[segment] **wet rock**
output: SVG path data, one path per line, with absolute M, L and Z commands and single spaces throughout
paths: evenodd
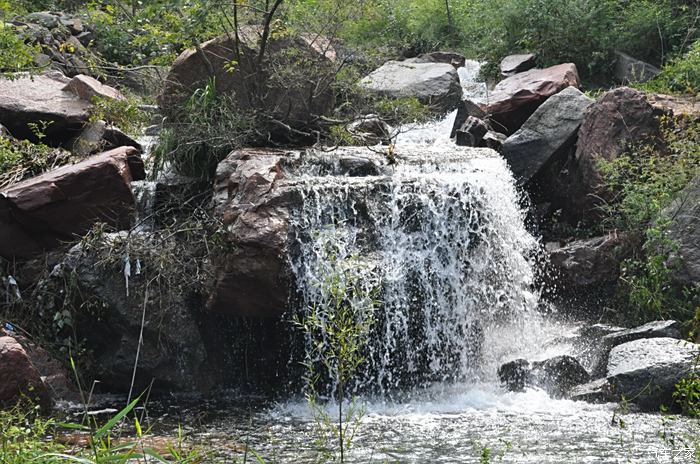
M 698 372 L 697 358 L 700 354 L 700 345 L 671 338 L 651 338 L 637 340 L 621 344 L 611 350 L 607 368 L 607 378 L 612 387 L 613 394 L 619 399 L 622 394 L 629 401 L 648 411 L 658 411 L 662 405 L 672 407 L 674 403 L 673 394 L 676 385 L 680 380 Z
M 456 69 L 451 64 L 415 62 L 407 61 L 389 61 L 361 80 L 360 86 L 369 92 L 379 95 L 392 98 L 407 97 L 415 97 L 424 104 L 428 105 L 440 114 L 457 108 L 460 103 L 462 95 L 462 90 Z
M 519 392 L 524 391 L 525 387 L 530 385 L 530 363 L 524 359 L 518 359 L 501 365 L 498 369 L 498 376 L 502 384 L 510 391 Z
M 27 258 L 43 251 L 52 249 L 83 235 L 97 222 L 103 222 L 118 230 L 130 227 L 134 210 L 134 198 L 128 183 L 143 176 L 143 165 L 134 147 L 121 147 L 78 163 L 57 169 L 11 186 L 0 197 L 0 255 L 8 259 Z
M 373 145 L 380 143 L 389 143 L 391 136 L 391 129 L 388 124 L 375 115 L 366 115 L 348 125 L 348 132 L 363 143 Z
M 670 257 L 677 265 L 672 268 L 671 277 L 677 284 L 691 286 L 700 282 L 700 176 L 696 176 L 685 189 L 680 192 L 672 204 L 662 212 L 662 215 L 670 220 L 667 233 L 669 238 L 674 241 L 677 247 L 672 253 Z
M 602 338 L 602 342 L 611 348 L 627 342 L 645 338 L 668 338 L 681 339 L 681 324 L 677 321 L 667 320 L 665 321 L 653 321 L 638 327 L 615 332 L 607 335 Z
M 543 69 L 534 69 L 516 74 L 498 83 L 489 96 L 488 102 L 481 105 L 482 110 L 486 112 L 495 130 L 511 135 L 519 129 L 522 125 L 546 99 L 570 86 L 579 87 L 580 83 L 577 70 L 574 64 L 569 63 L 558 65 Z
M 535 67 L 536 63 L 535 54 L 518 54 L 514 55 L 510 55 L 501 60 L 500 67 L 501 74 L 505 77 L 509 77 L 515 74 L 530 70 Z
M 419 63 L 443 63 L 450 64 L 456 68 L 464 67 L 466 59 L 463 55 L 453 52 L 444 52 L 438 51 L 436 52 L 430 52 L 411 59 L 411 61 Z
M 46 411 L 51 407 L 51 399 L 48 391 L 31 361 L 25 350 L 15 338 L 0 333 L 0 407 L 10 408 L 23 398 L 27 398 L 39 405 Z
M 456 132 L 464 125 L 468 117 L 472 117 L 480 119 L 486 119 L 486 113 L 475 103 L 469 100 L 462 100 L 457 108 L 457 112 L 453 126 L 450 134 L 450 138 L 454 138 L 456 136 Z
M 567 355 L 561 355 L 542 361 L 538 361 L 531 363 L 523 359 L 518 359 L 504 364 L 498 368 L 498 376 L 504 386 L 511 391 L 522 391 L 528 387 L 534 387 L 541 388 L 554 397 L 565 397 L 574 386 L 586 383 L 590 380 L 590 376 L 586 370 L 575 358 Z
M 90 101 L 95 97 L 103 98 L 107 99 L 123 101 L 127 99 L 117 90 L 112 87 L 103 84 L 96 79 L 85 75 L 77 75 L 70 80 L 63 89 L 73 93 L 83 100 Z
M 612 402 L 620 398 L 615 397 L 611 386 L 607 379 L 599 379 L 580 385 L 574 386 L 569 393 L 569 398 L 574 401 L 583 401 L 591 403 L 601 403 Z
M 601 178 L 599 164 L 601 160 L 612 161 L 625 152 L 631 144 L 640 142 L 653 143 L 660 133 L 659 118 L 664 113 L 650 105 L 643 93 L 627 87 L 621 87 L 608 92 L 588 108 L 579 132 L 575 159 L 581 174 L 581 180 L 587 189 L 601 196 L 610 196 L 599 189 Z
M 525 183 L 541 171 L 547 163 L 551 163 L 553 158 L 566 156 L 569 147 L 573 145 L 578 130 L 584 117 L 585 111 L 594 101 L 574 87 L 569 87 L 547 99 L 527 120 L 522 127 L 504 142 L 501 153 L 508 162 L 516 178 Z
M 501 151 L 503 145 L 507 138 L 508 137 L 504 134 L 489 130 L 484 136 L 483 139 L 484 145 L 489 148 L 493 149 L 499 152 Z
M 469 116 L 461 127 L 456 132 L 455 141 L 458 146 L 481 147 L 486 145 L 483 139 L 485 135 L 489 132 L 489 126 L 482 120 Z
M 71 81 L 60 73 L 54 71 L 38 76 L 22 76 L 12 80 L 0 79 L 0 123 L 4 125 L 18 138 L 38 141 L 29 124 L 38 124 L 42 128 L 43 120 L 47 124 L 44 130 L 48 143 L 58 145 L 80 132 L 83 125 L 89 118 L 90 103 L 79 98 L 71 92 L 65 90 L 66 85 Z
M 632 57 L 622 52 L 615 52 L 616 59 L 614 71 L 614 76 L 617 81 L 623 84 L 638 83 L 649 81 L 660 74 L 661 70 L 650 64 Z
M 227 36 L 217 38 L 185 51 L 175 60 L 167 76 L 159 103 L 165 115 L 175 120 L 181 110 L 181 104 L 187 100 L 195 90 L 202 87 L 213 77 L 218 94 L 233 96 L 240 110 L 264 111 L 271 117 L 297 130 L 307 130 L 315 124 L 319 116 L 329 114 L 334 106 L 334 92 L 330 86 L 318 84 L 322 78 L 314 79 L 310 73 L 305 79 L 286 79 L 282 76 L 273 75 L 271 70 L 257 68 L 257 44 L 260 38 L 259 31 L 251 28 L 241 31 L 241 41 L 236 47 L 235 40 Z M 320 52 L 317 44 L 310 44 L 302 38 L 293 36 L 282 36 L 269 41 L 266 51 L 268 58 L 274 61 L 277 68 L 283 68 L 292 61 L 303 63 L 308 72 L 321 74 L 327 69 L 330 76 L 332 63 L 326 50 Z M 281 140 L 294 136 L 287 130 L 276 125 L 271 130 L 271 135 Z M 238 62 L 233 71 L 229 68 L 232 60 Z
M 556 243 L 548 243 L 549 260 L 560 287 L 565 293 L 575 293 L 595 289 L 599 292 L 616 284 L 619 274 L 620 263 L 631 252 L 631 246 L 625 235 L 621 233 L 586 239 L 573 241 L 561 247 Z
M 531 382 L 536 386 L 542 388 L 554 397 L 565 397 L 574 386 L 586 383 L 590 380 L 590 376 L 584 367 L 580 364 L 578 360 L 568 355 L 561 355 L 539 362 L 532 363 Z

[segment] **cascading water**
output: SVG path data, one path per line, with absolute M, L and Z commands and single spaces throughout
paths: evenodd
M 342 151 L 327 157 L 311 157 L 303 164 L 299 187 L 303 193 L 302 206 L 293 219 L 293 235 L 296 249 L 292 264 L 298 290 L 298 304 L 302 309 L 327 304 L 322 283 L 338 260 L 352 259 L 364 282 L 380 285 L 378 316 L 370 334 L 366 357 L 367 367 L 360 376 L 358 384 L 389 393 L 397 387 L 423 385 L 429 382 L 471 382 L 493 377 L 500 347 L 488 345 L 492 332 L 505 323 L 514 324 L 528 318 L 537 304 L 537 295 L 532 291 L 533 271 L 530 257 L 536 248 L 536 240 L 526 231 L 512 177 L 504 161 L 493 152 L 446 146 L 404 145 L 395 165 L 388 164 L 379 156 L 367 155 L 366 162 L 372 175 L 348 176 L 331 160 L 344 157 Z

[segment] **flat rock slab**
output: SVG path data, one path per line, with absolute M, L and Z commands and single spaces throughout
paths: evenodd
M 697 361 L 700 351 L 700 345 L 671 338 L 651 338 L 636 340 L 618 345 L 611 350 L 607 368 L 607 377 L 617 398 L 623 395 L 628 400 L 636 404 L 645 410 L 656 411 L 663 405 L 670 407 L 674 404 L 673 394 L 677 383 L 698 370 Z
M 516 74 L 499 82 L 489 96 L 488 102 L 481 105 L 483 110 L 488 114 L 495 130 L 509 134 L 513 134 L 534 112 L 547 98 L 570 86 L 579 87 L 580 82 L 576 66 L 572 63 L 566 63 L 543 69 L 532 69 L 528 71 Z
M 109 227 L 120 230 L 130 227 L 135 204 L 130 182 L 138 178 L 143 178 L 143 171 L 139 171 L 138 152 L 134 147 L 120 147 L 76 164 L 62 167 L 14 185 L 0 194 L 0 256 L 9 259 L 30 257 L 41 252 L 55 248 L 65 242 L 70 242 L 84 235 L 96 222 L 105 222 Z
M 575 87 L 568 87 L 545 101 L 530 117 L 518 131 L 507 139 L 502 147 L 501 153 L 509 163 L 516 178 L 522 182 L 527 182 L 534 176 L 554 157 L 562 153 L 564 148 L 571 145 L 582 122 L 587 108 L 594 102 Z
M 361 80 L 360 85 L 370 92 L 393 98 L 408 97 L 415 97 L 423 103 L 432 106 L 439 111 L 450 111 L 457 108 L 461 100 L 462 91 L 457 72 L 452 64 L 442 63 L 428 63 L 411 60 L 404 61 L 389 61 Z
M 0 79 L 0 124 L 5 125 L 15 137 L 37 141 L 30 124 L 35 123 L 40 124 L 37 128 L 42 129 L 41 120 L 49 124 L 43 130 L 48 141 L 64 142 L 81 131 L 83 124 L 89 119 L 90 102 L 81 99 L 72 92 L 65 89 L 70 80 L 57 71 L 37 76 L 22 76 L 11 80 L 5 79 Z
M 507 56 L 500 62 L 500 71 L 503 76 L 511 76 L 515 74 L 529 70 L 535 67 L 536 63 L 535 54 L 516 54 Z

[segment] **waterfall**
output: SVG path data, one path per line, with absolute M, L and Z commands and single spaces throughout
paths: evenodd
M 360 149 L 342 149 L 330 155 L 311 153 L 303 163 L 297 186 L 302 193 L 302 205 L 291 220 L 291 266 L 297 289 L 294 301 L 301 312 L 329 303 L 322 282 L 340 261 L 356 269 L 355 277 L 369 288 L 379 286 L 379 305 L 365 354 L 366 365 L 359 374 L 356 385 L 386 394 L 402 387 L 414 387 L 437 382 L 475 382 L 493 378 L 498 350 L 508 350 L 519 341 L 497 337 L 504 325 L 516 325 L 531 315 L 539 300 L 533 289 L 533 257 L 537 242 L 527 231 L 513 178 L 504 160 L 491 150 L 464 148 L 446 144 L 416 145 L 402 144 L 393 165 L 383 155 Z M 359 301 L 358 312 L 365 307 Z

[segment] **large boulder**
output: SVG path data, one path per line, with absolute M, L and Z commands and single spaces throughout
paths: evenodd
M 194 263 L 184 252 L 173 254 L 178 248 L 176 235 L 169 231 L 161 234 L 131 231 L 97 235 L 74 246 L 41 284 L 43 292 L 75 299 L 83 310 L 72 315 L 72 322 L 79 337 L 85 338 L 94 368 L 90 371 L 104 391 L 129 392 L 136 364 L 134 391 L 146 389 L 152 381 L 155 391 L 207 391 L 215 382 L 215 363 L 208 358 L 203 335 L 204 316 L 201 311 L 203 303 L 195 268 L 182 263 Z M 62 306 L 60 297 L 46 300 L 44 312 L 57 313 Z M 193 245 L 186 250 L 195 253 Z
M 43 130 L 47 140 L 56 144 L 61 144 L 80 132 L 83 125 L 89 118 L 90 102 L 79 98 L 76 94 L 65 88 L 71 80 L 56 71 L 37 76 L 22 76 L 12 79 L 0 79 L 0 123 L 7 127 L 15 137 L 38 141 L 30 125 L 38 123 L 38 128 Z
M 416 97 L 420 101 L 429 106 L 439 113 L 450 111 L 458 107 L 462 97 L 462 90 L 456 69 L 450 64 L 425 62 L 413 60 L 389 61 L 361 80 L 360 86 L 369 92 L 382 96 L 393 98 L 406 97 Z
M 490 94 L 487 102 L 481 105 L 483 110 L 488 114 L 494 129 L 507 134 L 514 134 L 543 102 L 553 95 L 570 86 L 579 87 L 580 82 L 576 66 L 570 62 L 543 69 L 534 69 L 516 74 L 498 83 Z
M 677 262 L 672 271 L 672 277 L 678 284 L 691 286 L 700 282 L 700 176 L 696 176 L 685 189 L 681 191 L 675 201 L 661 213 L 671 221 L 668 227 L 668 236 L 677 246 L 673 253 L 672 259 Z
M 523 182 L 527 182 L 555 157 L 565 155 L 567 147 L 574 143 L 575 137 L 582 121 L 586 110 L 594 101 L 574 87 L 568 87 L 545 101 L 528 119 L 521 128 L 506 140 L 502 146 L 501 153 L 509 163 L 516 178 Z
M 600 195 L 606 195 L 600 189 L 601 175 L 599 165 L 601 160 L 612 161 L 628 150 L 630 144 L 644 142 L 653 143 L 660 133 L 659 118 L 664 112 L 651 106 L 642 92 L 626 87 L 621 87 L 608 92 L 588 108 L 579 132 L 575 159 L 580 171 L 581 180 L 587 189 Z
M 509 77 L 515 74 L 530 70 L 536 66 L 535 54 L 517 54 L 507 56 L 501 61 L 500 66 L 501 75 L 505 77 Z
M 294 36 L 277 37 L 269 39 L 264 60 L 259 63 L 257 43 L 260 39 L 260 31 L 256 28 L 247 28 L 239 33 L 240 41 L 228 36 L 217 38 L 185 51 L 175 60 L 166 79 L 164 89 L 158 100 L 165 115 L 176 119 L 183 110 L 182 104 L 198 89 L 204 87 L 211 79 L 215 84 L 217 93 L 232 97 L 240 111 L 262 112 L 272 121 L 277 121 L 277 128 L 283 131 L 278 134 L 281 138 L 292 136 L 289 130 L 282 130 L 285 124 L 294 130 L 305 130 L 316 123 L 319 117 L 329 113 L 334 108 L 334 93 L 330 85 L 332 77 L 331 67 L 334 54 L 330 46 L 321 47 L 321 42 Z
M 616 59 L 614 71 L 614 76 L 617 81 L 624 84 L 628 84 L 638 82 L 645 82 L 650 80 L 659 75 L 662 70 L 650 64 L 621 52 L 615 52 Z
M 619 398 L 622 394 L 628 400 L 645 410 L 658 411 L 662 405 L 672 407 L 674 403 L 673 395 L 676 384 L 681 380 L 698 373 L 697 359 L 700 354 L 700 345 L 671 338 L 652 338 L 632 341 L 616 346 L 610 353 L 607 369 L 607 377 L 614 393 Z
M 43 409 L 48 409 L 51 404 L 50 394 L 22 345 L 15 338 L 5 335 L 3 331 L 0 335 L 0 407 L 12 407 L 19 401 L 26 399 L 40 405 Z
M 83 235 L 97 222 L 103 222 L 114 229 L 121 230 L 131 226 L 134 210 L 134 199 L 130 186 L 130 181 L 144 177 L 143 166 L 137 150 L 131 147 L 121 147 L 73 165 L 68 165 L 13 185 L 0 195 L 0 256 L 10 259 L 30 257 L 43 251 L 52 249 Z
M 625 234 L 611 234 L 603 236 L 573 241 L 562 246 L 555 242 L 548 243 L 546 247 L 549 252 L 549 261 L 560 290 L 565 293 L 574 294 L 581 292 L 588 292 L 594 289 L 598 293 L 615 285 L 619 276 L 620 263 L 631 252 L 631 246 Z

